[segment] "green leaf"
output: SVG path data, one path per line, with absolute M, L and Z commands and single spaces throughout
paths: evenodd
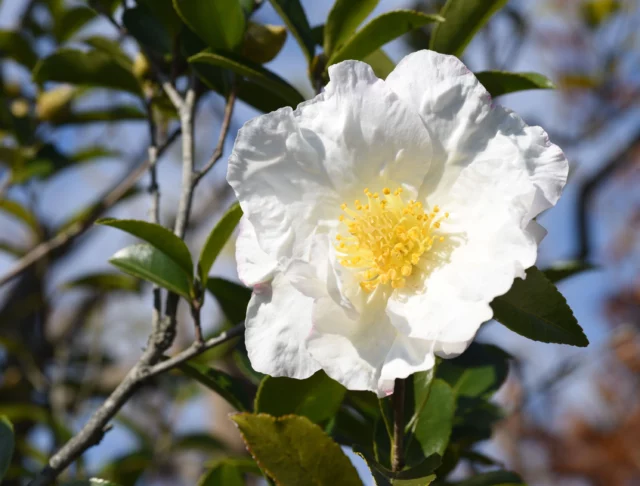
M 311 477 L 315 486 L 361 486 L 362 484 L 354 467 L 338 445 L 319 427 L 304 417 L 291 415 L 277 418 L 264 414 L 244 414 L 231 415 L 231 418 L 238 426 L 249 451 L 260 467 L 279 484 L 284 486 L 308 484 Z
M 226 447 L 223 441 L 208 433 L 194 433 L 192 434 L 188 434 L 176 437 L 173 442 L 173 447 L 178 450 L 197 450 L 208 453 L 215 452 L 224 451 Z
M 121 220 L 110 218 L 104 218 L 96 221 L 97 224 L 113 227 L 121 230 L 139 238 L 150 244 L 170 258 L 190 277 L 193 275 L 193 264 L 189 250 L 184 241 L 169 230 L 161 225 L 139 220 Z
M 460 57 L 466 47 L 478 30 L 486 24 L 492 15 L 504 6 L 508 0 L 448 0 L 439 13 L 446 19 L 443 23 L 437 25 L 433 31 L 430 40 L 429 49 L 446 54 L 450 54 Z
M 576 261 L 559 262 L 544 270 L 543 269 L 544 276 L 553 283 L 555 283 L 575 275 L 582 272 L 595 269 L 596 267 L 586 262 L 574 260 Z
M 58 43 L 63 43 L 69 39 L 89 22 L 95 18 L 97 14 L 93 9 L 83 6 L 74 6 L 76 7 L 65 8 L 57 17 L 53 25 L 53 33 Z
M 128 91 L 137 95 L 142 95 L 140 85 L 130 69 L 106 53 L 98 50 L 87 52 L 64 48 L 57 51 L 39 62 L 34 69 L 33 78 L 36 83 L 43 83 L 48 81 L 63 82 L 72 84 Z
M 432 15 L 410 10 L 394 10 L 381 15 L 372 20 L 346 42 L 343 47 L 333 54 L 330 58 L 327 65 L 332 65 L 347 59 L 362 60 L 387 43 L 406 33 L 432 22 L 440 22 L 444 19 L 437 15 Z
M 139 44 L 157 53 L 164 55 L 171 53 L 172 49 L 172 41 L 170 33 L 160 20 L 154 16 L 151 10 L 147 5 L 142 4 L 133 8 L 125 10 L 122 21 L 128 32 L 137 40 Z
M 274 59 L 281 50 L 286 40 L 287 34 L 286 28 L 282 26 L 255 23 L 250 21 L 245 36 L 242 48 L 242 55 L 253 62 L 261 64 L 268 62 Z
M 425 405 L 420 412 L 413 428 L 413 433 L 410 437 L 407 449 L 407 458 L 426 458 L 434 454 L 443 456 L 446 449 L 452 432 L 455 407 L 455 396 L 452 388 L 444 380 L 436 379 L 431 383 L 428 398 Z
M 377 462 L 369 454 L 358 447 L 354 447 L 353 451 L 364 459 L 372 474 L 377 486 L 419 486 L 428 485 L 435 480 L 436 475 L 431 473 L 436 470 L 441 463 L 441 459 L 439 455 L 433 455 L 427 458 L 419 465 L 413 468 L 406 469 L 398 472 L 394 472 Z
M 136 278 L 132 278 L 126 275 L 115 273 L 107 273 L 100 272 L 96 273 L 88 274 L 65 283 L 61 288 L 68 289 L 83 289 L 92 290 L 100 292 L 111 292 L 115 291 L 136 292 L 140 292 L 140 281 Z
M 144 279 L 184 297 L 188 300 L 192 299 L 192 284 L 190 278 L 178 264 L 161 251 L 148 244 L 137 244 L 122 249 L 112 256 L 109 262 L 121 270 L 135 277 Z
M 27 38 L 20 32 L 5 30 L 0 30 L 0 50 L 2 53 L 3 57 L 9 58 L 26 67 L 30 70 L 35 66 L 38 60 L 38 56 L 37 55 Z
M 23 222 L 33 231 L 34 235 L 39 235 L 41 231 L 39 223 L 35 215 L 25 207 L 18 203 L 18 202 L 6 199 L 0 199 L 0 211 L 7 213 Z
M 243 213 L 238 203 L 234 203 L 231 207 L 222 217 L 210 233 L 200 253 L 198 265 L 198 269 L 200 280 L 205 287 L 206 285 L 209 272 L 216 259 L 235 229 L 241 218 Z
M 310 63 L 314 56 L 315 52 L 315 45 L 310 25 L 302 6 L 299 0 L 270 0 L 270 2 L 278 14 L 284 21 L 287 26 L 296 39 L 308 61 Z
M 283 97 L 281 94 L 275 93 L 256 83 L 245 79 L 237 79 L 237 94 L 238 98 L 261 112 L 266 113 L 278 110 L 280 108 L 289 106 L 295 109 L 298 103 L 297 98 L 293 99 L 286 94 Z
M 472 343 L 462 355 L 454 359 L 442 360 L 437 369 L 437 377 L 445 381 L 453 388 L 453 392 L 456 397 L 461 396 L 489 398 L 501 387 L 508 375 L 508 365 L 509 355 L 499 348 L 488 344 Z
M 62 486 L 119 486 L 117 483 L 97 478 L 89 478 L 91 479 L 79 480 L 73 480 L 68 482 L 62 483 Z
M 152 15 L 160 21 L 172 37 L 176 37 L 181 32 L 183 24 L 174 7 L 172 0 L 139 0 L 138 4 L 147 7 Z
M 252 404 L 252 400 L 242 381 L 229 375 L 224 372 L 193 361 L 179 365 L 179 369 L 186 375 L 196 380 L 219 395 L 235 408 L 240 411 L 247 411 L 251 410 Z
M 224 314 L 227 319 L 234 324 L 244 322 L 246 317 L 246 312 L 252 293 L 251 289 L 239 284 L 220 278 L 208 278 L 207 285 L 207 289 L 216 299 L 221 307 Z
M 259 65 L 235 55 L 227 53 L 219 53 L 204 51 L 189 58 L 189 63 L 200 64 L 206 64 L 221 67 L 229 70 L 237 74 L 248 78 L 260 85 L 272 93 L 276 94 L 285 99 L 290 106 L 296 106 L 304 100 L 303 96 L 293 87 L 284 80 L 274 73 Z
M 336 0 L 329 14 L 324 30 L 324 40 L 323 45 L 325 54 L 330 57 L 333 52 L 341 47 L 355 32 L 358 26 L 368 17 L 378 4 L 380 0 Z
M 455 484 L 457 486 L 508 486 L 518 484 L 524 484 L 521 478 L 515 473 L 501 470 L 502 471 L 494 471 L 477 475 Z
M 589 342 L 562 294 L 554 286 L 537 267 L 531 267 L 526 272 L 526 279 L 515 279 L 514 284 L 507 294 L 496 298 L 491 304 L 495 319 L 516 333 L 533 340 L 550 343 L 557 343 L 585 347 Z
M 194 32 L 211 48 L 232 51 L 236 50 L 241 44 L 245 30 L 245 17 L 238 0 L 173 0 L 174 8 L 190 29 Z
M 10 465 L 13 454 L 15 443 L 13 425 L 6 416 L 2 415 L 0 417 L 0 479 L 1 481 Z
M 224 458 L 213 463 L 210 467 L 211 469 L 200 478 L 197 484 L 199 486 L 243 486 L 246 484 L 243 476 L 244 473 L 250 473 L 259 476 L 262 474 L 260 470 L 253 460 L 242 458 Z
M 517 73 L 501 71 L 486 71 L 475 73 L 475 75 L 483 86 L 488 90 L 492 97 L 495 97 L 510 93 L 527 90 L 538 89 L 554 89 L 555 85 L 546 77 L 538 73 L 526 72 Z
M 278 417 L 289 414 L 294 414 L 304 416 L 315 423 L 321 423 L 335 416 L 343 400 L 346 390 L 343 386 L 330 378 L 322 371 L 318 371 L 308 379 L 300 380 L 284 377 L 275 377 L 267 376 L 262 380 L 256 396 L 254 408 L 256 412 L 265 413 Z
M 395 68 L 395 64 L 382 49 L 378 49 L 364 58 L 362 61 L 370 65 L 377 77 L 381 79 L 385 79 Z
M 133 64 L 131 59 L 121 48 L 119 43 L 111 39 L 100 36 L 90 36 L 90 37 L 82 39 L 82 42 L 109 55 L 114 58 L 123 65 L 131 67 Z

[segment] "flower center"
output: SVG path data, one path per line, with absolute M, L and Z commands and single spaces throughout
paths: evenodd
M 339 219 L 346 225 L 346 233 L 336 235 L 337 243 L 335 247 L 338 253 L 339 261 L 343 266 L 356 270 L 361 281 L 360 285 L 363 290 L 371 292 L 380 284 L 390 284 L 394 288 L 402 288 L 425 252 L 429 251 L 436 240 L 443 241 L 445 237 L 434 234 L 444 219 L 448 218 L 449 213 L 439 216 L 440 209 L 436 204 L 429 213 L 424 210 L 422 203 L 411 200 L 405 203 L 402 197 L 402 187 L 392 192 L 389 188 L 384 188 L 381 196 L 377 193 L 372 193 L 367 189 L 363 190 L 369 201 L 363 205 L 359 199 L 354 202 L 355 210 L 342 203 L 341 208 L 344 212 Z

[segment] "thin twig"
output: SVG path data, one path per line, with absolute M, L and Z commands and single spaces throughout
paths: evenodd
M 201 179 L 210 171 L 218 160 L 223 156 L 225 141 L 228 134 L 235 105 L 237 93 L 235 83 L 227 99 L 219 137 L 216 147 L 211 157 L 205 166 L 196 173 L 193 180 L 194 186 L 198 184 Z
M 163 334 L 167 328 L 161 325 L 153 334 L 150 339 L 149 346 L 139 361 L 130 371 L 124 379 L 104 403 L 93 415 L 78 434 L 68 442 L 50 459 L 49 463 L 37 477 L 29 483 L 29 486 L 44 486 L 52 484 L 60 473 L 88 449 L 99 443 L 106 432 L 110 421 L 141 385 L 151 378 L 167 371 L 190 359 L 212 348 L 241 335 L 244 325 L 240 324 L 228 331 L 208 340 L 202 346 L 194 344 L 171 358 L 164 360 L 164 347 L 167 343 Z
M 404 466 L 404 446 L 403 442 L 404 436 L 404 412 L 405 390 L 405 379 L 395 379 L 394 392 L 392 397 L 394 418 L 393 429 L 392 460 L 392 470 L 395 472 L 401 471 Z
M 84 219 L 71 226 L 51 239 L 36 246 L 23 257 L 4 275 L 0 279 L 0 287 L 19 275 L 32 266 L 41 259 L 65 245 L 70 244 L 78 237 L 88 230 L 103 212 L 111 207 L 136 184 L 139 179 L 147 170 L 150 162 L 147 160 L 135 167 L 105 193 L 101 199 Z M 158 158 L 174 141 L 180 133 L 177 129 L 158 150 Z

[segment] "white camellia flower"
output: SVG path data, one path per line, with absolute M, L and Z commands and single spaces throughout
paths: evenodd
M 393 392 L 394 380 L 433 367 L 435 356 L 456 357 L 467 348 L 482 323 L 492 318 L 491 300 L 505 293 L 536 259 L 537 246 L 545 231 L 532 219 L 556 203 L 568 176 L 568 162 L 560 149 L 549 142 L 547 134 L 539 127 L 528 127 L 517 115 L 492 103 L 489 93 L 457 58 L 422 50 L 405 57 L 385 81 L 377 78 L 368 64 L 351 60 L 329 67 L 330 80 L 324 92 L 293 110 L 287 107 L 251 120 L 240 130 L 229 162 L 228 177 L 244 212 L 237 248 L 239 278 L 254 289 L 246 320 L 246 345 L 253 368 L 269 375 L 305 378 L 320 369 L 350 389 L 375 391 L 380 397 Z

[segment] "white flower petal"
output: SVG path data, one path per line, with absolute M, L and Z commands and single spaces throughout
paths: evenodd
M 277 267 L 277 261 L 269 256 L 260 248 L 254 228 L 244 215 L 239 222 L 239 231 L 236 243 L 236 258 L 238 275 L 240 280 L 247 286 L 251 286 L 269 281 L 272 278 Z
M 249 121 L 239 132 L 229 163 L 227 179 L 234 189 L 245 214 L 255 228 L 261 248 L 274 259 L 304 256 L 308 250 L 309 236 L 336 225 L 342 201 L 361 196 L 366 183 L 374 179 L 381 187 L 386 181 L 403 180 L 410 186 L 419 187 L 428 169 L 431 151 L 429 135 L 417 114 L 411 111 L 364 63 L 349 61 L 330 67 L 331 80 L 324 93 L 292 110 L 285 108 Z
M 307 349 L 329 376 L 351 390 L 368 390 L 377 392 L 381 369 L 397 333 L 383 312 L 360 316 L 360 319 L 352 319 L 329 297 L 315 300 L 313 308 L 313 329 L 307 340 Z
M 404 379 L 417 372 L 423 371 L 431 369 L 435 365 L 434 342 L 416 339 L 412 339 L 400 333 L 398 333 L 382 367 L 377 392 L 379 397 L 386 396 L 393 392 L 395 379 Z
M 305 348 L 305 340 L 311 329 L 311 315 L 313 299 L 303 295 L 294 288 L 283 275 L 279 273 L 270 284 L 262 284 L 255 288 L 247 310 L 245 341 L 249 357 L 254 370 L 274 376 L 285 376 L 300 379 L 307 378 L 320 369 L 318 365 Z

